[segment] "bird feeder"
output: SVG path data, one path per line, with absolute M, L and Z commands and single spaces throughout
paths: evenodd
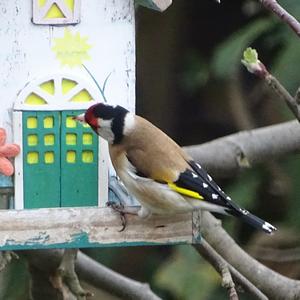
M 25 0 L 6 1 L 0 0 L 0 19 L 1 69 L 0 74 L 2 103 L 0 111 L 0 124 L 7 132 L 8 142 L 14 142 L 20 146 L 22 152 L 15 158 L 14 195 L 11 178 L 0 177 L 0 196 L 5 207 L 14 207 L 14 209 L 0 211 L 1 224 L 0 235 L 0 250 L 64 247 L 89 247 L 182 243 L 191 243 L 199 238 L 198 219 L 195 213 L 167 218 L 155 217 L 145 221 L 130 216 L 125 232 L 118 232 L 122 226 L 119 215 L 104 205 L 109 199 L 118 198 L 130 200 L 129 205 L 137 204 L 124 190 L 114 175 L 114 170 L 110 166 L 106 142 L 98 138 L 90 128 L 74 121 L 73 116 L 82 113 L 91 105 L 98 102 L 107 102 L 112 105 L 120 104 L 133 112 L 135 108 L 135 6 L 133 0 L 100 1 L 96 0 L 83 1 L 77 0 Z M 141 4 L 163 11 L 171 4 L 171 0 L 142 0 Z

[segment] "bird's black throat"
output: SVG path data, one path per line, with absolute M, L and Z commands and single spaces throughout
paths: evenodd
M 124 136 L 124 132 L 125 118 L 127 114 L 129 111 L 124 108 L 120 106 L 118 106 L 114 108 L 116 113 L 112 121 L 111 129 L 114 135 L 114 139 L 113 144 L 119 144 L 122 140 Z

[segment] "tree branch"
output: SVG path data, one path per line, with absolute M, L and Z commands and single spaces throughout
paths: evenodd
M 95 286 L 123 299 L 132 299 L 155 300 L 159 300 L 161 299 L 152 292 L 148 284 L 144 284 L 126 277 L 113 271 L 97 262 L 79 251 L 75 267 L 76 271 L 80 279 L 85 281 Z M 19 252 L 20 255 L 24 255 L 33 266 L 45 272 L 53 274 L 60 263 L 63 252 L 62 250 L 31 250 L 29 251 L 23 251 Z
M 264 7 L 271 11 L 285 23 L 300 37 L 300 24 L 295 17 L 294 17 L 290 14 L 275 0 L 260 0 L 260 1 Z
M 237 271 L 233 266 L 228 264 L 208 243 L 203 237 L 201 243 L 193 246 L 202 256 L 204 258 L 214 267 L 216 271 L 222 275 L 223 271 L 221 270 L 227 269 L 230 274 L 230 278 L 234 276 L 234 280 L 238 283 L 256 299 L 263 300 L 269 299 L 258 289 L 246 278 Z M 229 283 L 228 285 L 230 289 L 233 283 L 233 288 L 234 288 L 234 284 L 232 280 L 229 279 Z M 232 293 L 236 293 L 235 289 L 231 289 Z
M 202 217 L 202 232 L 204 237 L 208 242 L 228 263 L 232 265 L 270 299 L 300 299 L 300 281 L 294 280 L 281 275 L 277 272 L 273 271 L 257 261 L 240 248 L 235 242 L 221 226 L 219 221 L 208 212 L 203 212 Z
M 258 59 L 258 55 L 256 50 L 249 47 L 244 52 L 242 62 L 249 72 L 254 74 L 265 81 L 272 90 L 284 101 L 285 101 L 289 108 L 298 120 L 300 122 L 300 107 L 298 95 L 298 91 L 294 98 L 277 79 L 269 72 L 264 64 Z
M 188 154 L 192 156 L 194 160 L 199 162 L 211 173 L 220 176 L 228 176 L 238 171 L 251 165 L 270 160 L 287 154 L 300 152 L 300 127 L 298 121 L 291 121 L 248 131 L 244 131 L 230 135 L 199 145 L 184 147 Z

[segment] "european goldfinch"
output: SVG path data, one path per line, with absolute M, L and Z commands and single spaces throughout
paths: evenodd
M 204 169 L 183 151 L 172 139 L 151 123 L 143 118 L 132 113 L 120 106 L 110 106 L 101 102 L 90 107 L 85 114 L 75 117 L 75 119 L 88 123 L 97 134 L 108 141 L 111 160 L 117 174 L 128 190 L 141 203 L 141 210 L 137 213 L 141 217 L 147 217 L 153 214 L 173 214 L 189 212 L 195 210 L 202 209 L 234 216 L 257 228 L 269 233 L 277 230 L 274 226 L 235 204 L 221 189 Z

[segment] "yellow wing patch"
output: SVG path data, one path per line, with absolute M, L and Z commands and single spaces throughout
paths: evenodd
M 168 183 L 168 186 L 175 191 L 183 195 L 197 199 L 201 200 L 205 199 L 197 192 L 191 191 L 191 190 L 180 187 L 173 183 Z

